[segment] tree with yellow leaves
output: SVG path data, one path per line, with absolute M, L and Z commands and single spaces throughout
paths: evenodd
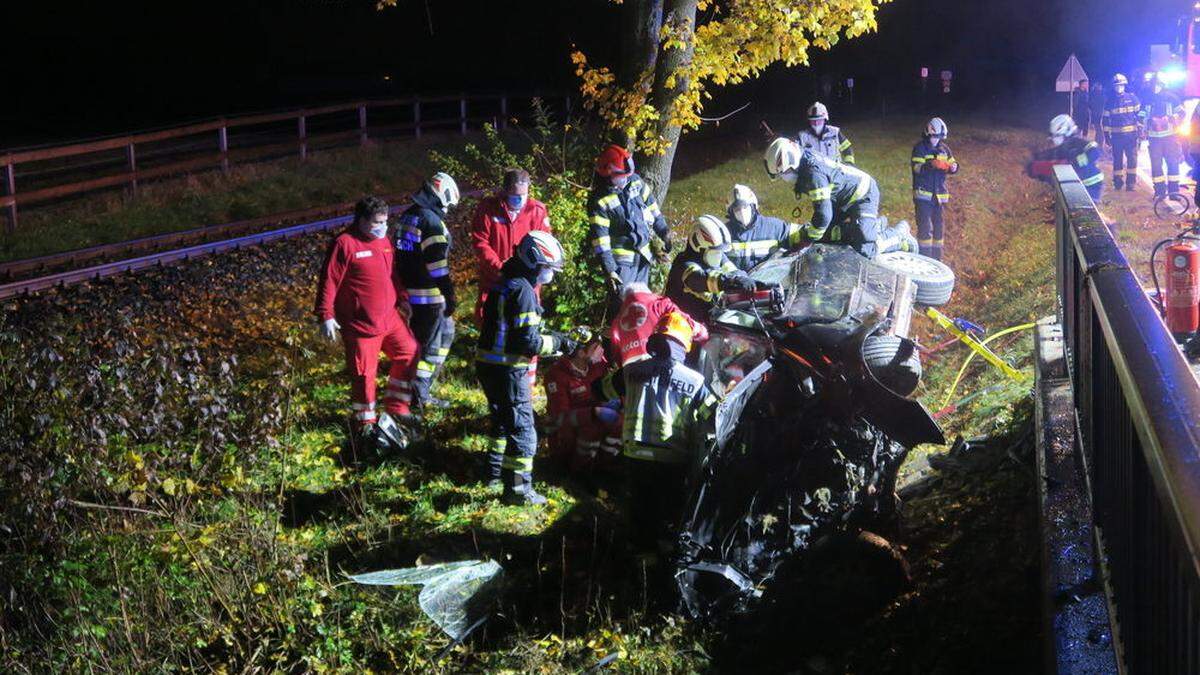
M 828 49 L 844 38 L 852 38 L 877 29 L 876 13 L 885 0 L 611 0 L 623 6 L 624 61 L 614 70 L 592 64 L 580 50 L 571 54 L 585 104 L 597 112 L 614 131 L 622 132 L 640 155 L 639 172 L 652 184 L 661 203 L 670 183 L 671 167 L 682 131 L 699 127 L 707 86 L 736 84 L 759 75 L 767 67 L 779 61 L 789 66 L 808 65 L 810 49 Z

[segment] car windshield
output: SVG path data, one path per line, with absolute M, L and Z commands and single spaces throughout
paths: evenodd
M 765 261 L 749 273 L 755 280 L 781 286 L 785 292 L 785 305 L 780 317 L 803 323 L 832 323 L 849 315 L 860 319 L 871 314 L 885 314 L 893 301 L 897 274 L 868 260 L 847 247 L 816 244 L 799 253 Z

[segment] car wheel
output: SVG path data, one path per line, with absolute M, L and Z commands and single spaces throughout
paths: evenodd
M 949 302 L 955 283 L 955 276 L 953 270 L 940 261 L 920 254 L 899 251 L 881 254 L 875 258 L 875 262 L 899 274 L 903 274 L 912 280 L 917 288 L 916 303 L 928 306 L 940 306 Z
M 892 335 L 874 335 L 866 339 L 863 344 L 863 358 L 871 374 L 886 387 L 901 396 L 908 396 L 916 389 L 922 375 L 922 369 L 919 353 L 911 340 Z

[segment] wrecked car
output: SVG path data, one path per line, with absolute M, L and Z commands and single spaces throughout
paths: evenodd
M 725 397 L 715 413 L 715 437 L 689 478 L 674 575 L 684 610 L 694 618 L 711 620 L 737 618 L 794 593 L 799 572 L 813 552 L 847 540 L 870 549 L 891 548 L 869 529 L 894 516 L 896 475 L 910 448 L 921 443 L 945 443 L 941 429 L 920 403 L 910 398 L 921 377 L 920 355 L 907 333 L 920 291 L 916 282 L 894 265 L 869 260 L 845 247 L 816 244 L 796 253 L 769 259 L 750 272 L 760 289 L 752 294 L 728 296 L 710 318 L 710 335 L 700 361 L 704 374 Z

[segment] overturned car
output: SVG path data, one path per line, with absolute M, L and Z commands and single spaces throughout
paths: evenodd
M 730 296 L 713 314 L 701 364 L 707 379 L 726 394 L 716 413 L 714 441 L 691 474 L 679 537 L 675 579 L 685 611 L 694 618 L 713 620 L 737 618 L 771 605 L 795 602 L 799 579 L 815 555 L 848 542 L 891 549 L 882 539 L 866 531 L 894 515 L 896 475 L 910 448 L 921 443 L 945 443 L 943 433 L 924 407 L 910 397 L 921 377 L 920 356 L 907 335 L 914 307 L 920 297 L 939 305 L 950 297 L 944 283 L 905 273 L 915 260 L 868 260 L 846 247 L 816 244 L 796 253 L 767 260 L 750 273 L 762 289 L 746 296 Z

